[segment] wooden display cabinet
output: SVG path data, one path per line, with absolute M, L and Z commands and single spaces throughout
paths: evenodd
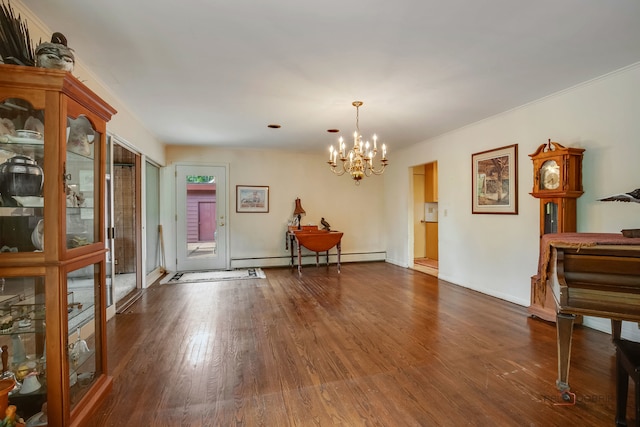
M 112 380 L 107 374 L 106 347 L 106 282 L 104 198 L 105 194 L 106 124 L 116 111 L 68 72 L 41 68 L 0 64 L 0 345 L 4 350 L 2 376 L 16 379 L 22 386 L 9 394 L 9 403 L 17 406 L 18 414 L 26 419 L 40 417 L 42 404 L 46 403 L 49 426 L 81 426 L 111 388 Z

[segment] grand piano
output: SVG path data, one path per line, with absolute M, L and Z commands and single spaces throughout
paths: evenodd
M 570 400 L 568 376 L 570 362 L 571 340 L 574 321 L 577 315 L 611 318 L 613 339 L 620 339 L 622 321 L 640 322 L 640 238 L 625 237 L 621 234 L 581 233 L 559 233 L 543 235 L 541 241 L 539 264 L 539 286 L 533 291 L 543 293 L 539 296 L 544 302 L 545 292 L 552 292 L 555 304 L 558 352 L 558 378 L 555 384 L 565 400 Z

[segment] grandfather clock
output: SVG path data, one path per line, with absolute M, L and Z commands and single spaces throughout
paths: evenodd
M 540 236 L 550 233 L 577 232 L 577 198 L 583 194 L 582 181 L 582 161 L 584 149 L 576 148 L 568 148 L 550 140 L 542 145 L 530 156 L 533 162 L 533 189 L 530 194 L 540 200 Z M 531 284 L 531 305 L 528 311 L 533 315 L 549 321 L 555 321 L 555 305 L 552 292 L 546 292 L 544 301 L 540 300 L 539 293 L 535 292 L 537 287 L 547 285 L 539 282 L 539 276 L 533 276 Z

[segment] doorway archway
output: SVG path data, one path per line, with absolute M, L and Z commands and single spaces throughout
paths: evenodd
M 414 234 L 413 263 L 412 268 L 438 277 L 438 217 L 437 162 L 426 163 L 412 168 L 413 188 L 413 230 Z

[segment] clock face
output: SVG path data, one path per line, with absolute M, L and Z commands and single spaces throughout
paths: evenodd
M 540 189 L 550 190 L 557 189 L 560 185 L 559 165 L 557 164 L 555 160 L 549 160 L 544 162 L 540 170 Z

